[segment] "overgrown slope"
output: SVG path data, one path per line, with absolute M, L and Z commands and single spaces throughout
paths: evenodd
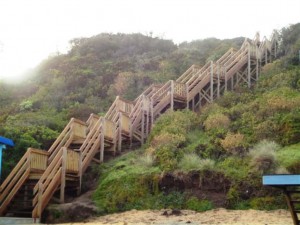
M 265 67 L 261 78 L 254 89 L 249 90 L 241 88 L 235 92 L 228 92 L 216 102 L 200 110 L 199 114 L 188 111 L 169 112 L 161 116 L 156 123 L 146 145 L 140 150 L 129 154 L 101 166 L 101 173 L 99 186 L 94 195 L 94 199 L 102 213 L 108 213 L 133 209 L 185 208 L 197 210 L 205 210 L 214 207 L 268 209 L 284 207 L 284 202 L 279 192 L 276 196 L 268 189 L 261 186 L 261 175 L 271 173 L 300 173 L 300 156 L 297 152 L 300 145 L 300 67 L 296 66 L 286 69 L 280 69 L 282 61 L 277 61 Z
M 263 174 L 276 173 L 300 173 L 300 156 L 299 152 L 300 142 L 300 67 L 297 58 L 300 37 L 299 24 L 288 29 L 283 29 L 282 36 L 287 45 L 282 47 L 281 54 L 282 58 L 264 67 L 259 80 L 255 86 L 251 88 L 240 86 L 233 92 L 228 92 L 214 103 L 201 108 L 198 114 L 188 111 L 169 112 L 163 115 L 157 120 L 146 145 L 141 149 L 101 166 L 99 186 L 94 195 L 94 200 L 98 206 L 101 213 L 108 213 L 133 209 L 187 208 L 200 211 L 210 209 L 214 207 L 224 207 L 238 209 L 272 209 L 285 207 L 285 203 L 281 192 L 262 186 L 261 181 Z M 283 51 L 286 48 L 290 50 Z

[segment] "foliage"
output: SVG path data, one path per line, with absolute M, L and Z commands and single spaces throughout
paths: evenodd
M 178 165 L 178 169 L 186 172 L 191 171 L 198 171 L 209 170 L 213 170 L 214 168 L 215 163 L 213 160 L 209 159 L 201 159 L 197 154 L 193 153 L 185 153 L 180 161 Z
M 261 210 L 274 210 L 280 208 L 286 208 L 285 203 L 283 196 L 275 197 L 277 196 L 271 197 L 272 196 L 268 196 L 264 197 L 260 197 L 254 198 L 250 201 L 250 206 L 252 209 Z
M 231 133 L 227 133 L 226 137 L 222 140 L 221 139 L 221 144 L 224 149 L 228 152 L 235 155 L 242 155 L 245 151 L 245 139 L 243 134 L 237 133 L 235 134 Z
M 196 211 L 201 212 L 213 209 L 213 205 L 212 202 L 211 202 L 207 200 L 199 200 L 195 197 L 192 197 L 188 199 L 186 203 L 187 207 L 187 209 L 193 210 Z
M 287 168 L 288 171 L 294 174 L 299 174 L 300 172 L 300 153 L 299 148 L 300 150 L 300 144 L 294 144 L 296 145 L 291 145 L 280 149 L 276 152 L 276 156 L 279 163 L 281 165 L 286 168 Z
M 276 156 L 275 151 L 280 148 L 279 147 L 275 142 L 270 142 L 266 140 L 263 140 L 257 144 L 250 150 L 249 154 L 251 159 L 250 163 L 253 171 L 258 172 L 261 174 L 268 174 L 273 173 L 275 172 L 278 165 L 277 164 Z

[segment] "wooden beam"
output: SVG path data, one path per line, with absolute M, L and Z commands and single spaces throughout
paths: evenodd
M 250 45 L 249 43 L 248 50 L 248 69 L 247 78 L 248 78 L 247 80 L 248 88 L 252 87 L 251 86 L 251 52 Z
M 214 86 L 213 77 L 213 61 L 211 61 L 210 64 L 210 98 L 211 100 L 209 101 L 213 102 L 214 99 L 212 98 L 214 97 L 213 94 L 213 84 Z
M 103 162 L 104 160 L 104 146 L 105 142 L 104 144 L 105 127 L 105 119 L 103 118 L 101 118 L 101 124 L 100 139 L 100 162 Z
M 173 112 L 174 108 L 174 82 L 172 79 L 171 84 L 171 91 L 170 95 L 171 101 L 171 106 L 170 107 Z
M 118 123 L 119 129 L 119 133 L 117 134 L 118 136 L 118 152 L 121 152 L 122 144 L 122 112 L 119 112 L 119 125 Z
M 143 108 L 143 104 L 142 102 L 141 113 L 141 143 L 143 146 L 144 142 L 144 133 L 145 121 L 145 117 Z
M 62 156 L 62 161 L 61 180 L 60 197 L 60 203 L 64 203 L 65 190 L 66 178 L 66 171 L 67 155 L 67 148 L 65 147 L 63 147 L 62 150 L 63 151 Z

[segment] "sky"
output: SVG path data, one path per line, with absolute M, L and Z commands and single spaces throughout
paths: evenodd
M 114 33 L 141 33 L 172 40 L 177 43 L 212 37 L 223 39 L 243 36 L 253 38 L 258 30 L 262 37 L 271 35 L 273 29 L 280 29 L 289 25 L 300 22 L 300 0 L 294 0 L 172 0 L 0 0 L 0 80 L 11 82 L 22 81 L 24 72 L 37 66 L 41 61 L 58 52 L 65 53 L 69 50 L 69 40 L 80 37 L 90 37 L 103 32 Z

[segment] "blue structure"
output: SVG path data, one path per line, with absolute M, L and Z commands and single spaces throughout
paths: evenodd
M 262 181 L 263 185 L 275 187 L 281 189 L 285 195 L 288 206 L 293 220 L 293 224 L 295 225 L 299 225 L 300 223 L 300 192 L 300 174 L 291 175 L 289 174 L 285 174 L 283 175 L 264 175 Z
M 1 180 L 2 160 L 2 152 L 5 148 L 6 150 L 6 146 L 10 146 L 12 147 L 14 146 L 14 142 L 10 139 L 0 136 L 0 178 Z
M 268 186 L 281 187 L 297 185 L 300 186 L 300 175 L 293 175 L 288 174 L 284 175 L 264 175 L 263 178 L 263 185 Z

